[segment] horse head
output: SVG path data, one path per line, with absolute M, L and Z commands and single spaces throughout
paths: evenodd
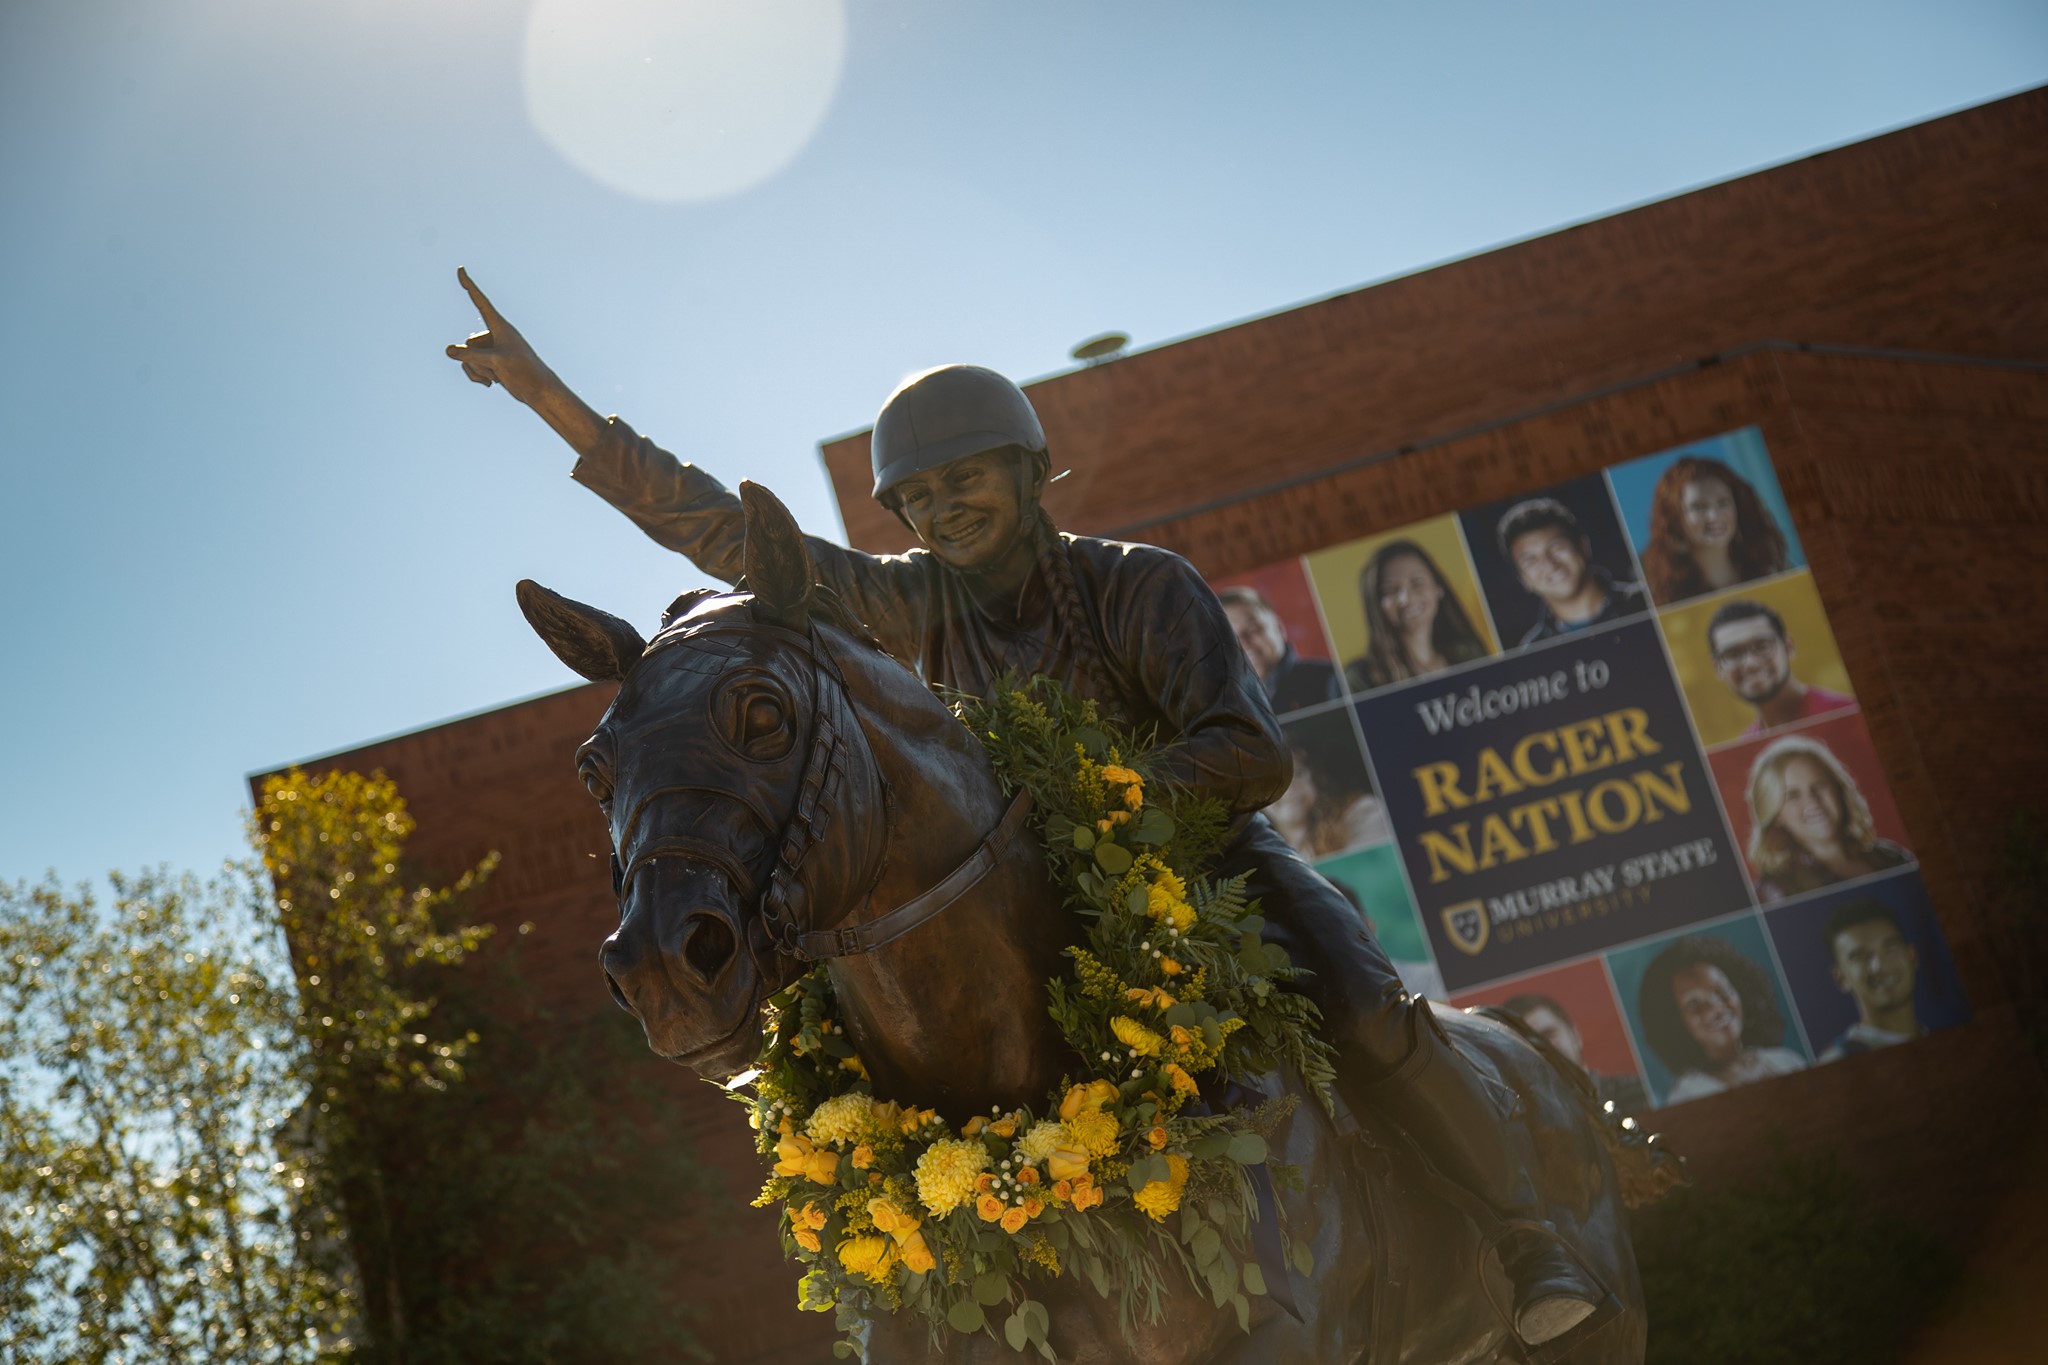
M 600 961 L 615 1000 L 641 1020 L 651 1049 L 717 1080 L 744 1068 L 759 1048 L 759 1005 L 802 969 L 792 948 L 800 931 L 839 922 L 858 893 L 874 883 L 882 858 L 882 822 L 849 817 L 883 808 L 880 775 L 849 706 L 836 658 L 867 650 L 856 625 L 814 581 L 808 550 L 787 510 L 764 488 L 742 484 L 748 531 L 744 591 L 687 593 L 670 607 L 651 642 L 623 620 L 523 580 L 517 589 L 522 612 L 560 659 L 587 679 L 620 683 L 617 697 L 576 757 L 580 777 L 607 814 L 614 847 L 612 868 L 621 921 L 602 946 Z

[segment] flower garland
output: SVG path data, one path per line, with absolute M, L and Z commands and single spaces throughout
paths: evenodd
M 1106 1295 L 1117 1285 L 1127 1335 L 1134 1307 L 1159 1320 L 1166 1267 L 1175 1264 L 1245 1325 L 1265 1275 L 1246 1249 L 1254 1198 L 1249 1169 L 1267 1161 L 1266 1138 L 1287 1102 L 1210 1110 L 1224 1083 L 1293 1068 L 1327 1104 L 1331 1052 L 1314 1032 L 1315 1007 L 1282 985 L 1297 974 L 1242 895 L 1242 880 L 1205 877 L 1228 835 L 1223 806 L 1149 777 L 1146 747 L 1044 677 L 1023 684 L 1006 679 L 989 700 L 959 700 L 960 717 L 979 734 L 1006 789 L 1029 788 L 1054 879 L 1087 931 L 1068 951 L 1072 969 L 1048 983 L 1049 1014 L 1075 1052 L 1077 1069 L 1043 1104 L 971 1118 L 957 1131 L 936 1113 L 875 1097 L 864 1067 L 835 1019 L 829 975 L 818 967 L 767 1002 L 763 1046 L 750 1084 L 737 1090 L 773 1169 L 755 1205 L 781 1205 L 785 1250 L 805 1266 L 799 1304 L 836 1313 L 849 1334 L 877 1311 L 920 1313 L 935 1334 L 998 1330 L 1012 1347 L 1052 1358 L 1045 1305 L 1029 1296 L 1032 1281 L 1075 1275 Z M 1305 1274 L 1312 1264 L 1304 1246 L 1289 1254 Z

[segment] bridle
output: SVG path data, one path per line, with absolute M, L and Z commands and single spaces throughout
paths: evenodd
M 655 635 L 641 659 L 684 643 L 703 649 L 712 637 L 761 638 L 799 650 L 811 663 L 812 688 L 809 729 L 797 798 L 779 834 L 774 867 L 758 895 L 758 912 L 747 921 L 746 936 L 758 962 L 763 948 L 798 965 L 871 952 L 906 935 L 957 903 L 995 868 L 1024 825 L 1033 803 L 1028 791 L 1020 789 L 995 826 L 966 857 L 928 889 L 880 913 L 870 914 L 893 828 L 893 803 L 883 800 L 883 829 L 866 841 L 875 848 L 863 862 L 864 886 L 857 903 L 837 918 L 856 921 L 836 928 L 817 928 L 832 825 L 851 811 L 850 779 L 856 771 L 879 772 L 843 671 L 813 622 L 802 632 L 763 621 L 685 619 Z M 755 900 L 756 878 L 728 850 L 682 835 L 636 851 L 629 865 L 613 859 L 615 892 L 622 903 L 637 870 L 663 856 L 685 856 L 709 862 L 729 877 L 743 902 Z

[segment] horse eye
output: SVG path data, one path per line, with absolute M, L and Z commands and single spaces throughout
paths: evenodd
M 590 794 L 602 804 L 609 803 L 613 793 L 612 785 L 607 774 L 598 766 L 587 761 L 579 765 L 579 775 Z
M 766 761 L 778 758 L 788 751 L 793 739 L 783 698 L 779 691 L 756 684 L 735 688 L 730 697 L 730 731 L 735 747 L 751 759 Z

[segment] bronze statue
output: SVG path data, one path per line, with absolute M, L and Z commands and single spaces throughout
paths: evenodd
M 971 737 L 912 679 L 857 642 L 867 636 L 930 682 L 983 693 L 1002 672 L 1045 673 L 1168 739 L 1164 770 L 1240 813 L 1224 874 L 1245 873 L 1276 940 L 1313 973 L 1304 984 L 1340 1051 L 1340 1087 L 1355 1110 L 1395 1121 L 1435 1167 L 1427 1184 L 1465 1212 L 1419 1209 L 1411 1174 L 1377 1219 L 1402 1224 L 1411 1266 L 1440 1265 L 1403 1357 L 1479 1359 L 1550 1345 L 1584 1359 L 1638 1360 L 1645 1330 L 1613 1172 L 1590 1112 L 1553 1066 L 1511 1031 L 1411 999 L 1348 903 L 1280 841 L 1257 811 L 1286 787 L 1291 759 L 1214 595 L 1184 561 L 1162 550 L 1057 534 L 1037 503 L 1050 467 L 1043 433 L 1022 392 L 989 371 L 953 365 L 912 378 L 875 423 L 876 489 L 926 548 L 878 558 L 802 537 L 761 489 L 740 497 L 579 401 L 463 275 L 489 330 L 448 351 L 477 383 L 501 382 L 578 450 L 576 477 L 717 578 L 746 581 L 752 596 L 682 598 L 651 647 L 625 622 L 524 585 L 521 603 L 557 653 L 585 676 L 625 678 L 619 699 L 581 757 L 588 782 L 612 812 L 623 923 L 604 951 L 615 994 L 645 1022 L 652 1047 L 716 1075 L 744 1066 L 758 1042 L 756 1007 L 809 957 L 829 957 L 855 1042 L 881 1090 L 952 1113 L 1031 1098 L 1068 1065 L 1032 1002 L 1072 932 L 1055 913 L 1030 843 L 1005 837 L 999 796 Z M 1315 1228 L 1320 1270 L 1307 1327 L 1261 1318 L 1258 1349 L 1194 1331 L 1157 1343 L 1163 1359 L 1361 1358 L 1395 1314 L 1372 1306 L 1374 1214 L 1305 1105 L 1280 1146 L 1338 1199 L 1288 1210 Z M 953 909 L 869 951 L 854 930 L 883 906 L 916 903 L 973 849 L 988 867 Z M 1473 1272 L 1492 1244 L 1505 1287 Z M 1114 1351 L 1114 1333 L 1061 1349 Z M 1494 1294 L 1505 1313 L 1477 1311 Z

